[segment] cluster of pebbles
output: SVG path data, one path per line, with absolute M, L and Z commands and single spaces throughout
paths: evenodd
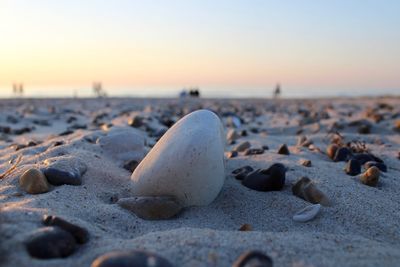
M 17 244 L 20 252 L 1 246 L 10 256 L 5 259 L 9 266 L 22 265 L 32 259 L 32 266 L 59 258 L 58 264 L 74 267 L 74 261 L 89 249 L 90 255 L 79 264 L 96 267 L 137 266 L 191 266 L 190 261 L 182 261 L 184 250 L 178 258 L 168 258 L 167 254 L 141 247 L 114 244 L 109 250 L 97 246 L 108 243 L 99 233 L 118 232 L 121 240 L 129 237 L 132 230 L 135 236 L 158 229 L 172 229 L 185 226 L 185 219 L 196 221 L 196 212 L 219 209 L 227 214 L 227 206 L 235 207 L 236 197 L 255 195 L 265 203 L 264 199 L 287 199 L 291 204 L 280 209 L 279 214 L 289 216 L 297 229 L 326 222 L 341 202 L 339 188 L 335 192 L 327 179 L 321 179 L 321 169 L 339 176 L 344 175 L 366 187 L 361 190 L 385 189 L 388 179 L 400 171 L 396 166 L 399 155 L 400 109 L 397 100 L 385 100 L 373 99 L 362 105 L 344 101 L 335 106 L 329 101 L 316 104 L 312 101 L 200 100 L 154 100 L 138 101 L 117 99 L 86 100 L 5 100 L 0 117 L 0 146 L 1 194 L 0 227 L 5 226 L 11 233 L 4 235 L 4 243 Z M 289 264 L 285 256 L 260 248 L 250 247 L 218 263 L 213 255 L 200 259 L 196 266 L 248 266 L 278 266 Z M 247 215 L 239 218 L 242 222 L 238 232 L 262 231 L 262 227 L 249 216 L 247 210 L 238 210 Z M 107 225 L 106 221 L 114 219 L 124 222 L 135 229 L 119 225 L 122 230 L 113 229 L 117 224 Z M 291 255 L 290 263 L 302 265 L 303 255 Z M 28 227 L 17 231 L 13 224 L 17 225 L 25 220 Z M 194 226 L 214 228 L 217 224 L 205 222 Z M 219 222 L 217 228 L 228 231 L 229 223 Z M 25 258 L 12 258 L 15 253 L 25 253 Z M 105 221 L 96 214 L 105 210 Z M 143 232 L 136 230 L 142 226 L 149 230 Z M 274 217 L 264 219 L 273 223 Z M 66 203 L 74 203 L 73 209 Z M 335 261 L 326 264 L 333 267 Z M 260 206 L 261 211 L 269 208 Z

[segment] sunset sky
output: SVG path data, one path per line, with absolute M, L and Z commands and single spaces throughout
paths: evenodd
M 242 87 L 253 88 L 272 87 L 277 81 L 294 90 L 301 90 L 305 88 L 327 90 L 334 88 L 343 90 L 400 89 L 400 1 L 359 0 L 327 1 L 206 0 L 112 1 L 71 0 L 67 1 L 41 0 L 0 0 L 0 88 L 11 87 L 12 82 L 22 82 L 27 86 L 41 87 L 58 86 L 75 87 L 90 86 L 93 81 L 101 81 L 110 88 L 129 87 L 181 87 L 187 85 L 215 88 Z

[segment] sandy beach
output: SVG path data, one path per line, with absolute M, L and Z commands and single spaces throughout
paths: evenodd
M 0 266 L 90 266 L 95 259 L 108 252 L 138 249 L 153 253 L 169 261 L 172 266 L 232 266 L 239 256 L 247 251 L 256 250 L 268 255 L 276 266 L 400 266 L 400 98 L 396 97 L 378 98 L 286 99 L 128 99 L 116 98 L 94 99 L 18 99 L 0 100 L 0 171 L 2 175 L 0 181 Z M 225 175 L 222 189 L 210 205 L 186 207 L 168 220 L 145 220 L 117 204 L 118 200 L 133 196 L 131 176 L 135 166 L 127 165 L 130 159 L 140 162 L 169 128 L 185 115 L 200 109 L 214 111 L 222 122 L 225 140 Z M 76 246 L 72 254 L 64 257 L 39 259 L 27 251 L 27 241 L 44 226 L 42 219 L 45 215 L 57 216 L 88 231 L 88 240 Z M 381 171 L 377 184 L 372 186 L 363 183 L 360 177 L 368 169 L 363 162 L 357 175 L 349 175 L 344 170 L 349 159 L 336 162 L 325 152 L 332 143 L 350 149 L 352 154 L 373 155 L 375 161 L 381 160 L 388 171 Z M 264 192 L 248 188 L 231 172 L 247 165 L 254 169 L 267 169 L 275 163 L 282 163 L 286 169 L 286 178 L 282 189 Z M 32 194 L 21 188 L 21 176 L 28 170 L 34 168 L 47 174 L 58 165 L 77 172 L 78 183 L 54 185 L 52 181 L 47 192 Z M 308 177 L 329 201 L 329 205 L 322 205 L 316 217 L 306 222 L 294 221 L 293 216 L 300 210 L 313 204 L 293 194 L 293 187 L 301 177 Z M 138 149 L 134 140 L 104 138 L 122 132 L 131 134 L 144 141 L 143 147 Z M 250 145 L 246 150 L 234 149 L 247 140 Z M 289 151 L 288 155 L 277 153 L 285 143 Z M 116 147 L 126 147 L 127 151 L 120 152 Z

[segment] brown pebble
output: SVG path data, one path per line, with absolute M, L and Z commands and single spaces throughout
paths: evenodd
M 367 169 L 364 173 L 360 175 L 360 181 L 364 184 L 366 185 L 375 187 L 379 181 L 380 171 L 377 167 L 373 166 Z
M 246 223 L 247 224 L 243 224 L 239 229 L 239 231 L 252 231 L 253 229 L 251 225 Z
M 301 165 L 305 166 L 306 167 L 311 167 L 312 165 L 312 164 L 311 160 L 306 160 L 304 159 L 300 161 Z
M 229 158 L 233 158 L 238 156 L 238 152 L 236 151 L 230 151 L 226 153 L 228 159 Z
M 36 194 L 45 193 L 49 191 L 50 190 L 50 186 L 45 176 L 40 170 L 33 168 L 24 172 L 21 176 L 19 180 L 20 187 L 25 191 L 30 194 Z
M 136 197 L 122 198 L 117 201 L 117 204 L 121 207 L 133 213 L 137 216 L 142 219 L 149 220 L 159 220 L 168 219 L 173 217 L 179 213 L 182 209 L 182 205 L 178 202 L 176 198 L 169 196 L 158 196 L 156 197 Z
M 264 149 L 262 148 L 249 148 L 245 150 L 244 153 L 245 156 L 251 155 L 255 155 L 262 154 L 264 153 Z
M 279 154 L 286 155 L 290 155 L 290 152 L 286 144 L 282 144 L 284 145 L 281 145 L 278 149 L 277 153 Z
M 242 152 L 251 147 L 250 143 L 247 141 L 241 143 L 236 146 L 235 147 L 233 150 L 233 151 Z
M 296 196 L 301 198 L 311 203 L 316 204 L 320 204 L 324 206 L 330 206 L 330 201 L 327 196 L 314 185 L 310 178 L 306 177 L 303 177 L 295 183 L 292 188 L 292 193 Z
M 339 147 L 335 144 L 331 144 L 327 147 L 326 151 L 326 155 L 327 154 L 329 158 L 334 159 L 336 152 L 338 148 Z

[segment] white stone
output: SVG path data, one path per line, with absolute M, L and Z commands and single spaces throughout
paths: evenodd
M 183 207 L 201 205 L 208 205 L 217 197 L 223 185 L 225 178 L 224 148 L 225 142 L 224 133 L 221 121 L 215 114 L 207 110 L 199 110 L 189 114 L 174 124 L 156 144 L 135 170 L 131 177 L 133 184 L 133 192 L 134 196 L 171 196 L 176 198 Z
M 299 211 L 293 216 L 293 220 L 297 222 L 306 222 L 311 220 L 315 218 L 320 211 L 321 207 L 321 205 L 319 204 L 313 204 L 315 205 L 310 205 L 303 209 Z
M 101 137 L 96 141 L 104 151 L 106 155 L 119 160 L 124 161 L 133 160 L 140 161 L 144 157 L 145 149 L 144 145 L 145 141 L 144 137 L 137 133 L 137 130 L 132 128 L 115 128 L 113 127 L 106 136 Z

